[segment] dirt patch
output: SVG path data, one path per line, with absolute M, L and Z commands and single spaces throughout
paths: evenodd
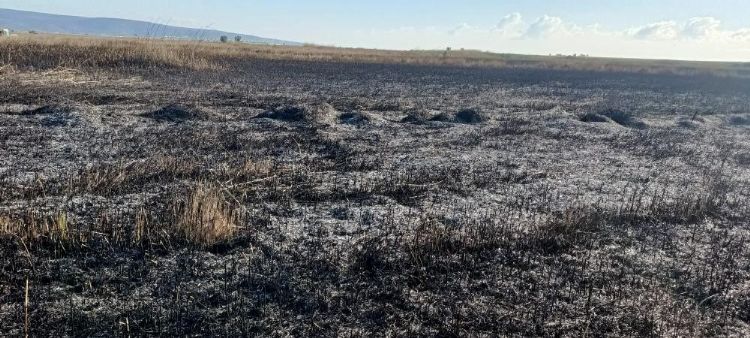
M 153 119 L 159 122 L 168 122 L 179 123 L 191 120 L 196 120 L 207 119 L 210 115 L 194 107 L 190 107 L 176 104 L 172 104 L 151 112 L 148 112 L 140 115 L 140 116 Z

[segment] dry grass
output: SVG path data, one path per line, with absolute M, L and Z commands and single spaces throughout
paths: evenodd
M 200 245 L 209 246 L 224 241 L 230 240 L 241 224 L 241 213 L 239 209 L 235 208 L 226 200 L 222 191 L 213 185 L 205 183 L 200 183 L 189 192 L 185 201 L 178 200 L 174 205 L 174 209 L 177 231 L 183 235 L 189 242 Z
M 14 39 L 6 39 L 0 43 L 0 64 L 26 68 L 43 69 L 66 68 L 160 68 L 167 67 L 192 69 L 196 70 L 216 67 L 207 56 L 207 50 L 199 45 L 164 41 L 157 43 L 145 40 L 97 39 L 87 38 L 47 36 L 42 38 L 28 37 L 21 37 Z
M 750 78 L 750 68 L 744 63 L 698 62 L 579 57 L 537 56 L 491 53 L 472 50 L 450 51 L 400 51 L 314 46 L 276 46 L 169 40 L 154 40 L 123 38 L 101 38 L 48 35 L 24 35 L 19 37 L 0 41 L 0 67 L 11 66 L 23 68 L 46 69 L 65 68 L 112 69 L 134 69 L 173 68 L 195 70 L 214 70 L 232 68 L 235 61 L 252 59 L 368 63 L 389 63 L 431 65 L 476 66 L 510 68 L 525 68 L 571 70 L 632 72 L 636 73 L 693 75 L 706 74 Z
M 78 239 L 71 233 L 71 226 L 66 212 L 59 212 L 48 215 L 38 212 L 29 212 L 23 215 L 0 215 L 0 237 L 21 239 L 24 242 L 32 242 L 41 240 L 45 240 L 62 245 L 66 245 L 72 240 Z
M 199 170 L 195 161 L 176 158 L 172 156 L 159 155 L 148 157 L 142 160 L 126 162 L 107 163 L 86 168 L 68 178 L 67 182 L 66 191 L 71 194 L 86 192 L 107 195 L 118 193 L 135 185 L 143 185 L 155 180 L 166 178 L 175 179 L 194 176 Z

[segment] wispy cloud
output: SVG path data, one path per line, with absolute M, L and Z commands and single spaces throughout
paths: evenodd
M 464 32 L 469 32 L 474 31 L 478 28 L 476 28 L 472 26 L 467 23 L 463 23 L 449 31 L 449 34 L 454 35 L 460 34 Z

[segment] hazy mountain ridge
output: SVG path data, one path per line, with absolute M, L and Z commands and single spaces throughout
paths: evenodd
M 173 26 L 143 21 L 113 18 L 94 18 L 52 14 L 6 9 L 0 9 L 0 28 L 7 28 L 17 31 L 34 31 L 50 33 L 107 36 L 142 37 L 153 37 L 160 38 L 165 37 L 181 39 L 206 40 L 217 40 L 224 34 L 232 39 L 236 36 L 241 35 L 243 42 L 291 45 L 296 45 L 300 43 L 287 41 L 209 29 L 190 28 Z

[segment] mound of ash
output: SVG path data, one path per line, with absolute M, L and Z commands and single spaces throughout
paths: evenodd
M 442 122 L 462 124 L 478 124 L 488 121 L 487 117 L 482 113 L 475 109 L 463 109 L 453 114 L 447 113 L 440 113 L 430 118 L 430 121 L 438 122 Z
M 358 126 L 366 125 L 370 123 L 370 117 L 367 115 L 360 112 L 346 112 L 339 115 L 339 122 L 343 124 Z
M 438 122 L 444 122 L 449 123 L 454 122 L 454 116 L 450 116 L 452 115 L 447 113 L 441 112 L 436 115 L 432 116 L 429 120 L 429 121 Z
M 677 119 L 675 123 L 677 127 L 688 129 L 697 129 L 701 127 L 706 121 L 705 119 L 699 116 L 694 116 L 692 117 L 681 117 Z
M 168 122 L 179 123 L 191 120 L 196 120 L 207 119 L 210 115 L 195 107 L 185 106 L 177 104 L 171 104 L 157 110 L 141 114 L 140 116 L 153 119 L 158 122 Z
M 404 123 L 409 123 L 418 124 L 425 123 L 431 120 L 433 116 L 429 111 L 422 109 L 415 109 L 407 112 L 407 116 L 400 121 Z
M 79 117 L 77 117 L 72 107 L 56 105 L 47 105 L 34 109 L 21 112 L 20 115 L 25 116 L 38 116 L 40 124 L 45 127 L 55 127 L 76 126 L 80 121 Z
M 454 123 L 473 124 L 478 124 L 487 121 L 487 117 L 481 112 L 475 109 L 463 109 L 456 113 L 454 119 Z
M 585 114 L 580 117 L 580 121 L 588 123 L 608 123 L 612 121 L 608 118 L 599 114 L 591 112 Z
M 300 106 L 282 106 L 269 111 L 260 114 L 255 118 L 265 118 L 283 121 L 290 122 L 296 122 L 305 120 L 306 111 L 304 107 Z
M 70 107 L 58 105 L 47 105 L 45 106 L 39 107 L 35 109 L 27 110 L 20 113 L 20 115 L 27 116 L 51 115 L 71 114 L 74 110 Z
M 750 114 L 736 114 L 738 115 L 733 115 L 728 117 L 727 119 L 727 123 L 732 126 L 750 126 Z
M 328 103 L 320 103 L 318 104 L 308 104 L 285 106 L 281 106 L 271 110 L 260 114 L 255 118 L 264 118 L 287 122 L 300 122 L 312 124 L 332 124 L 337 115 L 336 109 Z
M 607 123 L 612 122 L 628 128 L 639 129 L 645 129 L 648 127 L 646 123 L 629 113 L 622 110 L 614 109 L 606 109 L 596 112 L 589 112 L 581 116 L 580 119 L 582 122 L 593 123 Z

